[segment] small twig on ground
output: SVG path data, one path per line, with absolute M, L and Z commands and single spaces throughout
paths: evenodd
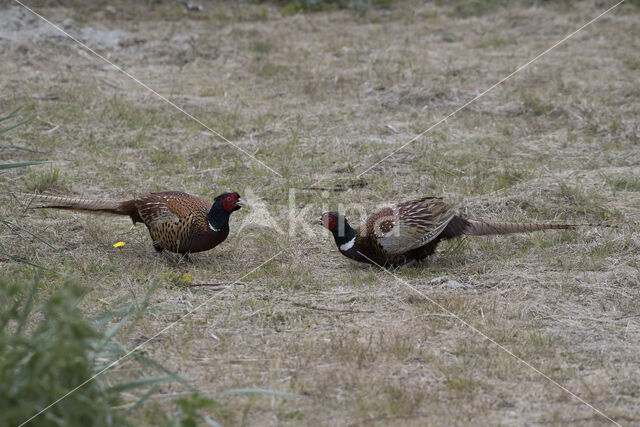
M 342 184 L 338 184 L 332 187 L 313 186 L 301 187 L 302 190 L 327 191 L 342 192 L 350 190 L 356 188 L 365 188 L 368 184 L 365 180 L 360 180 L 352 183 Z
M 219 283 L 196 283 L 187 285 L 187 287 L 202 287 L 221 288 L 226 286 L 237 285 L 247 285 L 247 283 L 245 282 L 221 282 Z M 222 290 L 220 289 L 214 289 L 217 290 Z
M 344 309 L 325 307 L 321 307 L 313 305 L 307 303 L 303 303 L 291 301 L 292 305 L 304 308 L 321 311 L 337 312 L 344 313 L 374 313 L 374 310 L 368 310 L 348 309 Z
M 621 320 L 625 319 L 630 318 L 640 317 L 640 314 L 627 314 L 629 315 L 620 316 L 615 318 L 615 320 Z
M 55 126 L 47 130 L 42 132 L 44 134 L 49 134 L 53 132 L 59 128 L 59 125 L 55 125 Z
M 103 83 L 108 86 L 114 89 L 119 89 L 119 86 L 105 79 L 102 79 L 102 83 Z
M 43 100 L 51 101 L 54 100 L 58 100 L 59 98 L 59 96 L 55 94 L 46 94 L 44 95 L 35 95 L 31 97 L 32 99 Z
M 348 190 L 348 187 L 339 186 L 333 187 L 327 187 L 313 186 L 309 186 L 307 187 L 302 187 L 302 190 L 326 191 L 343 192 Z
M 140 343 L 155 342 L 162 342 L 166 340 L 166 338 L 158 337 L 154 337 L 150 338 L 143 334 L 138 337 L 131 340 L 131 343 L 136 346 L 142 344 Z

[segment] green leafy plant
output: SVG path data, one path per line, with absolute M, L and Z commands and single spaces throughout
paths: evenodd
M 21 108 L 18 108 L 7 115 L 0 118 L 0 123 L 16 119 L 18 123 L 13 123 L 6 127 L 0 129 L 0 137 L 2 137 L 10 131 L 19 127 L 33 120 L 33 118 L 22 119 L 21 114 Z M 49 161 L 32 161 L 30 162 L 21 162 L 5 164 L 0 164 L 0 169 L 4 169 L 24 167 L 45 163 Z M 36 150 L 21 146 L 10 144 L 0 144 L 0 149 L 11 149 L 32 152 L 36 152 Z
M 48 163 L 47 161 L 32 161 L 28 162 L 21 162 L 4 164 L 0 164 L 0 170 L 5 169 L 25 167 L 39 164 Z M 31 121 L 33 118 L 20 120 L 16 123 L 0 129 L 0 136 L 2 136 L 14 129 Z M 0 118 L 0 123 L 14 119 L 20 119 L 20 107 L 12 112 Z M 13 149 L 25 151 L 35 151 L 25 147 L 8 144 L 0 144 L 0 149 Z
M 201 395 L 197 393 L 192 394 L 192 395 L 174 400 L 174 402 L 180 407 L 180 413 L 173 421 L 173 423 L 169 422 L 166 424 L 176 424 L 182 427 L 195 427 L 203 422 L 207 425 L 216 427 L 220 425 L 207 416 L 201 413 L 203 409 L 219 405 L 215 400 Z
M 26 234 L 40 241 L 52 248 L 54 247 L 48 243 L 42 238 L 16 223 L 0 217 L 0 235 L 5 232 L 9 231 L 20 236 Z M 0 118 L 0 123 L 14 119 L 18 119 L 18 122 L 4 128 L 0 128 L 0 137 L 12 130 L 31 121 L 33 119 L 21 119 L 20 114 L 20 107 L 7 115 Z M 25 161 L 27 162 L 4 163 L 0 163 L 0 170 L 20 168 L 47 163 L 47 161 Z M 0 241 L 0 253 L 10 260 L 22 262 L 32 265 L 37 266 L 37 265 L 9 253 L 6 247 Z M 25 151 L 35 151 L 25 147 L 8 144 L 1 144 L 0 149 L 15 149 Z
M 78 306 L 88 291 L 70 279 L 63 280 L 53 292 L 42 296 L 40 276 L 37 272 L 31 286 L 23 282 L 0 277 L 0 425 L 19 425 L 45 409 L 37 418 L 38 425 L 127 425 L 127 413 L 113 408 L 122 402 L 122 393 L 127 392 L 129 397 L 135 389 L 150 389 L 131 406 L 130 410 L 137 408 L 155 392 L 159 383 L 170 381 L 183 381 L 164 367 L 138 353 L 132 353 L 131 357 L 139 363 L 140 378 L 131 379 L 129 370 L 126 380 L 119 379 L 117 373 L 97 376 L 108 366 L 126 353 L 127 348 L 115 338 L 121 328 L 145 310 L 147 297 L 132 302 L 94 319 L 87 319 Z

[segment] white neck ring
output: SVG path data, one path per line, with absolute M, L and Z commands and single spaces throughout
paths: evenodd
M 339 249 L 342 251 L 346 251 L 350 249 L 354 246 L 356 238 L 356 236 L 354 236 L 351 240 L 339 246 Z

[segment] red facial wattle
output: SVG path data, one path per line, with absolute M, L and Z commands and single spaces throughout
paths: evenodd
M 230 193 L 232 194 L 225 195 L 222 201 L 222 205 L 224 210 L 228 212 L 232 212 L 235 207 L 238 200 L 238 195 L 235 193 Z
M 323 224 L 328 230 L 333 231 L 337 223 L 337 221 L 333 216 L 329 215 L 324 215 L 322 219 Z

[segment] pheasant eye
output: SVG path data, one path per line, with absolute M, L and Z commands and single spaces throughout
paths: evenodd
M 326 214 L 322 216 L 322 221 L 327 229 L 331 231 L 335 228 L 337 221 L 337 220 L 334 216 L 329 214 Z

